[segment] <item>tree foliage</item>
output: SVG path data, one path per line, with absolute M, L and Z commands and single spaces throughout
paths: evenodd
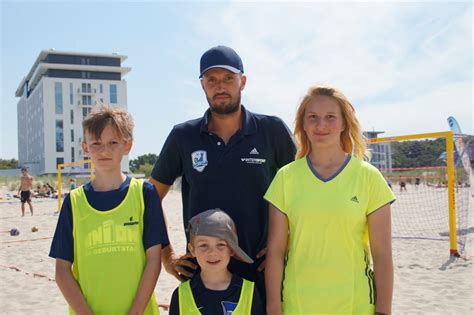
M 138 173 L 143 174 L 146 176 L 144 177 L 149 177 L 151 174 L 153 167 L 153 165 L 148 163 L 146 163 L 142 165 L 138 168 Z
M 150 168 L 150 173 L 152 168 L 156 161 L 157 161 L 158 157 L 156 154 L 150 153 L 148 154 L 142 155 L 137 157 L 137 158 L 130 160 L 129 164 L 130 170 L 134 173 L 145 173 L 144 170 L 148 168 Z M 145 165 L 147 164 L 150 166 L 147 166 L 141 170 L 140 171 L 140 167 Z
M 433 140 L 411 141 L 395 142 L 391 143 L 392 157 L 392 167 L 395 168 L 415 167 L 438 166 L 445 165 L 444 161 L 438 158 L 445 150 L 445 139 L 443 138 Z
M 415 167 L 438 166 L 442 166 L 447 164 L 443 159 L 439 158 L 443 153 L 445 156 L 446 146 L 445 138 L 440 138 L 436 139 L 431 139 L 416 141 L 391 142 L 392 160 L 392 167 L 395 168 Z M 467 148 L 467 146 L 471 147 L 474 142 L 474 136 L 466 136 L 464 140 L 467 152 L 472 160 L 474 156 L 474 153 L 472 149 Z M 454 156 L 457 161 L 458 155 L 455 148 Z
M 13 159 L 0 159 L 0 169 L 7 169 L 18 168 L 18 160 L 11 158 Z

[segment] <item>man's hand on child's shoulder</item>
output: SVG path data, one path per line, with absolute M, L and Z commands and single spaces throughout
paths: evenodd
M 162 249 L 162 262 L 165 269 L 168 273 L 172 275 L 177 279 L 182 282 L 192 277 L 194 272 L 189 272 L 188 267 L 194 271 L 197 269 L 197 265 L 196 265 L 188 259 L 193 258 L 191 254 L 187 253 L 183 255 L 176 255 L 170 245 Z

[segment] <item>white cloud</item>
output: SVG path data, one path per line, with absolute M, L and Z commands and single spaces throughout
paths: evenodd
M 444 86 L 427 94 L 418 96 L 409 100 L 384 104 L 371 104 L 358 110 L 358 116 L 362 126 L 366 130 L 387 131 L 384 135 L 391 136 L 445 131 L 449 131 L 449 126 L 446 119 L 450 116 L 454 116 L 460 124 L 463 133 L 473 134 L 472 86 L 470 82 L 462 82 Z
M 375 128 L 401 134 L 446 130 L 446 118 L 450 115 L 457 116 L 465 132 L 473 133 L 472 120 L 472 73 L 465 69 L 472 65 L 472 31 L 469 26 L 472 19 L 472 9 L 462 10 L 462 6 L 448 6 L 444 4 L 356 3 L 301 3 L 295 4 L 281 3 L 249 4 L 235 3 L 229 5 L 211 20 L 207 15 L 196 19 L 197 34 L 204 34 L 195 40 L 213 39 L 217 41 L 228 38 L 227 44 L 235 48 L 242 57 L 249 78 L 244 97 L 244 103 L 257 112 L 275 114 L 283 118 L 291 127 L 297 103 L 308 87 L 316 83 L 328 83 L 341 89 L 356 105 L 366 128 Z

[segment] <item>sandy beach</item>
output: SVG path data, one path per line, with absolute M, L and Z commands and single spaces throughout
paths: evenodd
M 20 204 L 19 199 L 7 199 L 5 194 L 9 193 L 5 187 L 0 190 L 1 199 L 0 204 L 0 314 L 67 314 L 68 308 L 54 280 L 54 260 L 48 257 L 49 249 L 58 216 L 55 212 L 57 208 L 57 199 L 33 199 L 35 215 L 31 217 L 27 208 L 25 217 L 21 217 Z M 395 275 L 395 283 L 393 307 L 393 314 L 474 314 L 474 225 L 471 211 L 465 254 L 460 258 L 449 258 L 449 243 L 445 241 L 410 239 L 394 239 L 393 244 Z M 185 241 L 181 216 L 181 197 L 179 192 L 171 191 L 164 201 L 164 206 L 170 228 L 170 239 L 177 251 L 185 249 Z M 172 292 L 179 282 L 162 270 L 155 292 L 158 304 L 168 304 Z M 9 230 L 16 227 L 21 233 L 17 236 L 10 236 Z M 38 232 L 32 232 L 32 227 L 38 227 Z M 160 309 L 162 314 L 168 313 Z

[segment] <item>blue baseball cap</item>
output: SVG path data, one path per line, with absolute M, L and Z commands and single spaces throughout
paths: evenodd
M 210 69 L 215 68 L 222 68 L 230 71 L 234 73 L 243 73 L 244 71 L 243 65 L 242 61 L 240 57 L 232 48 L 225 46 L 220 45 L 210 49 L 203 54 L 200 61 L 200 74 L 199 78 L 202 78 L 203 74 Z

